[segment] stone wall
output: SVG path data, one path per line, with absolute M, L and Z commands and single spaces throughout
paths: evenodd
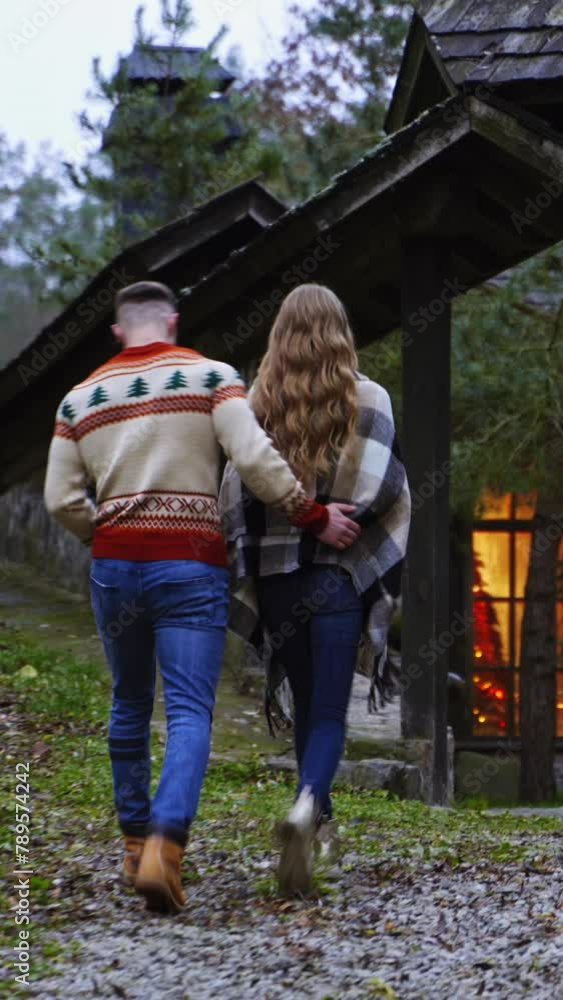
M 44 575 L 70 590 L 88 594 L 88 581 L 90 558 L 89 550 L 69 533 L 58 525 L 47 513 L 43 503 L 42 494 L 44 474 L 40 474 L 25 484 L 16 486 L 0 497 L 0 560 L 5 559 L 35 567 Z

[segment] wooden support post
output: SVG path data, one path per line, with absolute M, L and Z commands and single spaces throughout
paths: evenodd
M 413 500 L 413 516 L 405 576 L 402 641 L 402 724 L 404 738 L 431 740 L 432 745 L 429 800 L 438 805 L 448 802 L 447 711 L 447 682 L 451 625 L 449 621 L 449 527 L 451 314 L 450 261 L 447 248 L 435 240 L 419 238 L 405 241 L 403 248 L 402 300 L 404 421 L 403 428 L 405 458 Z

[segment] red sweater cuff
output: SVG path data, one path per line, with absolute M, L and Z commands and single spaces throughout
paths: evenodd
M 294 524 L 299 527 L 307 530 L 317 535 L 321 534 L 327 526 L 329 521 L 329 513 L 326 506 L 314 501 L 308 512 L 295 519 Z

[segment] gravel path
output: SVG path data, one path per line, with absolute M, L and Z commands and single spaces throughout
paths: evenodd
M 111 902 L 102 919 L 95 919 L 96 903 L 73 928 L 53 937 L 66 945 L 80 943 L 80 955 L 64 961 L 58 974 L 30 990 L 30 994 L 45 999 L 65 997 L 135 998 L 183 1000 L 272 1000 L 303 997 L 360 1000 L 383 997 L 405 1000 L 469 1000 L 473 998 L 556 1000 L 563 997 L 563 925 L 560 918 L 563 887 L 561 871 L 523 866 L 463 865 L 454 871 L 436 862 L 397 867 L 349 854 L 328 898 L 314 902 L 267 901 L 256 896 L 255 883 L 274 863 L 270 855 L 254 861 L 253 870 L 235 854 L 223 857 L 223 864 L 191 885 L 188 910 L 178 918 L 162 918 L 145 913 L 142 902 L 118 889 L 114 869 L 98 872 Z M 194 844 L 196 865 L 203 859 L 204 844 Z

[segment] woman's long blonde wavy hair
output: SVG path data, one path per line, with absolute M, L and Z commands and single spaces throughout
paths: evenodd
M 260 366 L 253 388 L 252 405 L 258 419 L 298 478 L 306 482 L 328 474 L 337 458 L 356 431 L 358 416 L 358 403 L 356 374 L 358 363 L 354 340 L 344 305 L 329 288 L 315 284 L 304 284 L 293 290 L 284 300 L 270 334 L 268 348 Z

